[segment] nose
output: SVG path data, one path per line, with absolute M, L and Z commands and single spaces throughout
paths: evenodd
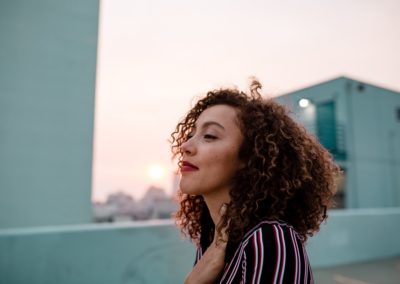
M 193 140 L 194 139 L 189 139 L 183 143 L 181 147 L 182 153 L 183 154 L 190 156 L 194 155 L 196 152 L 196 148 L 194 144 L 195 144 Z

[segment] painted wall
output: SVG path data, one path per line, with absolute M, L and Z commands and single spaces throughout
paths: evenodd
M 149 223 L 134 223 L 123 225 L 110 224 L 106 225 L 84 225 L 0 230 L 0 283 L 14 284 L 19 283 L 44 284 L 95 283 L 99 284 L 120 283 L 150 284 L 157 283 L 182 283 L 185 276 L 192 266 L 195 252 L 193 245 L 179 237 L 179 231 L 171 225 L 171 221 Z M 400 208 L 378 209 L 335 210 L 331 212 L 327 223 L 323 225 L 320 232 L 308 241 L 307 248 L 311 263 L 314 268 L 378 259 L 400 255 Z
M 355 152 L 356 170 L 358 193 L 358 200 L 360 207 L 381 207 L 400 206 L 400 121 L 397 117 L 396 109 L 400 107 L 400 93 L 398 93 L 371 85 L 354 82 L 348 82 L 353 102 L 351 108 L 353 115 Z M 360 92 L 359 86 L 363 86 Z
M 315 267 L 325 267 L 385 258 L 400 255 L 400 208 L 396 208 L 357 209 L 335 210 L 331 211 L 327 222 L 321 226 L 320 232 L 314 237 L 310 239 L 307 245 L 311 264 Z
M 18 0 L 0 2 L 0 184 L 0 228 L 63 224 L 84 223 L 91 221 L 91 173 L 96 59 L 99 4 L 97 0 L 80 1 L 76 0 L 67 0 L 57 1 L 45 0 L 29 1 Z

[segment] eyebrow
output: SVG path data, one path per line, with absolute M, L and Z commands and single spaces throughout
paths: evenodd
M 212 125 L 214 125 L 224 130 L 226 129 L 219 123 L 214 121 L 208 121 L 204 123 L 203 122 L 202 128 L 206 128 Z M 196 126 L 195 127 L 196 129 Z

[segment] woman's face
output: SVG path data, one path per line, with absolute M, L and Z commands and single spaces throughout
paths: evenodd
M 241 131 L 238 124 L 237 111 L 235 108 L 227 105 L 215 105 L 204 110 L 198 118 L 195 124 L 195 127 L 186 142 L 182 144 L 181 148 L 183 155 L 182 164 L 180 168 L 181 176 L 180 187 L 183 193 L 194 195 L 210 195 L 215 194 L 229 196 L 232 178 L 243 163 L 239 159 L 238 154 L 243 138 Z

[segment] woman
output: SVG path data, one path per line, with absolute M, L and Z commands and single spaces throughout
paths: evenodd
M 197 246 L 196 260 L 193 268 L 186 278 L 185 283 L 313 283 L 312 273 L 304 246 L 306 239 L 319 229 L 320 223 L 327 218 L 326 212 L 331 203 L 335 187 L 335 181 L 339 170 L 326 150 L 300 126 L 291 119 L 284 108 L 271 100 L 262 99 L 258 91 L 262 86 L 255 80 L 251 85 L 250 95 L 234 89 L 223 89 L 210 92 L 195 105 L 178 125 L 172 135 L 172 149 L 174 156 L 178 156 L 181 175 L 180 188 L 180 210 L 176 213 L 177 222 L 184 234 L 188 235 Z

